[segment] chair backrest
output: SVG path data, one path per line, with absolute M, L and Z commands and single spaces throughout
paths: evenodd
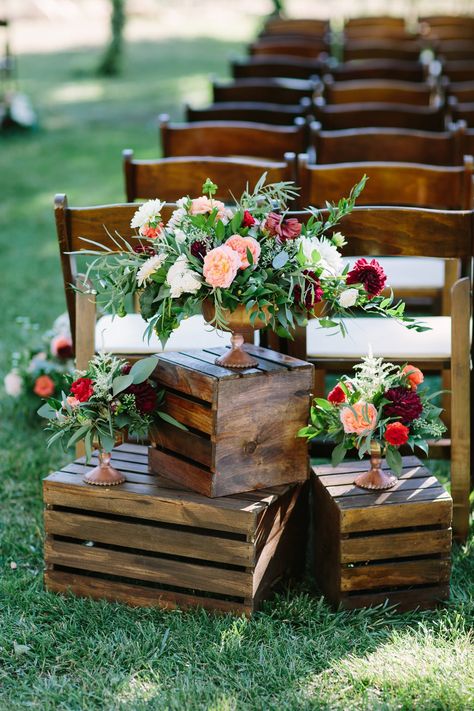
M 344 61 L 348 61 L 368 59 L 389 59 L 411 61 L 418 61 L 422 47 L 417 40 L 406 40 L 402 41 L 397 39 L 391 40 L 392 39 L 380 39 L 354 40 L 349 40 L 344 43 L 342 52 Z
M 386 79 L 373 79 L 342 81 L 336 81 L 329 75 L 324 77 L 324 97 L 328 104 L 361 103 L 374 102 L 403 103 L 422 106 L 428 106 L 435 101 L 436 93 L 432 87 L 423 82 L 414 82 Z
M 213 102 L 220 102 L 253 101 L 296 105 L 305 97 L 312 99 L 318 84 L 312 80 L 308 80 L 281 78 L 252 78 L 235 80 L 231 82 L 213 81 Z
M 297 118 L 308 114 L 312 105 L 311 100 L 302 99 L 299 105 L 291 105 L 261 102 L 225 102 L 215 103 L 199 109 L 186 106 L 185 110 L 186 120 L 190 122 L 201 121 L 211 121 L 224 120 L 243 121 L 291 126 Z
M 474 43 L 472 38 L 465 40 L 442 40 L 437 42 L 438 55 L 446 61 L 455 61 L 459 60 L 461 61 L 474 60 Z
M 69 207 L 66 194 L 56 194 L 54 204 L 55 218 L 67 307 L 69 315 L 72 335 L 74 341 L 76 332 L 76 312 L 75 293 L 72 287 L 76 282 L 78 274 L 76 252 L 86 249 L 99 249 L 98 245 L 103 246 L 104 250 L 117 248 L 110 235 L 118 234 L 124 237 L 130 237 L 134 232 L 130 226 L 130 222 L 137 208 L 137 204 L 114 204 L 86 207 Z M 163 216 L 167 221 L 176 205 L 164 205 L 162 212 Z M 97 244 L 93 246 L 83 240 L 83 237 L 93 241 Z
M 272 56 L 279 55 L 300 57 L 307 58 L 317 58 L 322 54 L 327 54 L 330 50 L 330 46 L 325 40 L 311 38 L 306 41 L 296 38 L 276 38 L 264 38 L 248 46 L 250 56 L 257 56 L 268 55 Z
M 350 18 L 347 19 L 344 24 L 344 31 L 355 29 L 366 29 L 385 28 L 389 29 L 392 28 L 405 29 L 405 19 L 406 18 L 388 15 L 377 15 L 371 16 L 362 16 Z
M 161 142 L 164 157 L 191 156 L 250 156 L 274 160 L 282 160 L 286 152 L 300 153 L 305 152 L 307 144 L 307 127 L 304 118 L 296 118 L 294 126 L 274 126 L 267 124 L 231 121 L 214 121 L 175 124 L 169 122 L 169 117 L 163 114 L 160 118 Z
M 474 102 L 470 102 L 466 103 L 457 103 L 453 105 L 452 111 L 454 120 L 461 120 L 466 122 L 467 126 L 474 128 Z
M 410 81 L 424 81 L 426 77 L 426 68 L 420 61 L 415 61 L 392 59 L 364 59 L 366 60 L 347 61 L 335 66 L 330 69 L 331 74 L 336 81 L 344 81 L 362 79 L 380 79 Z
M 316 162 L 320 164 L 365 161 L 396 161 L 437 165 L 461 165 L 464 152 L 470 153 L 464 149 L 465 126 L 451 124 L 448 131 L 440 132 L 390 128 L 358 128 L 335 131 L 324 131 L 319 123 L 313 122 L 310 127 L 310 143 L 316 153 Z
M 449 94 L 455 97 L 459 103 L 469 103 L 474 102 L 474 79 L 469 81 L 454 82 L 450 82 L 448 89 Z
M 445 61 L 443 64 L 443 73 L 453 82 L 470 81 L 474 80 L 474 60 L 457 60 L 455 61 Z
M 344 104 L 326 105 L 323 99 L 317 98 L 313 111 L 315 117 L 325 130 L 340 130 L 361 127 L 389 127 L 436 131 L 444 131 L 446 122 L 444 107 L 426 107 L 403 104 L 378 103 L 356 104 Z
M 255 78 L 260 77 L 265 78 L 296 78 L 307 79 L 313 76 L 317 76 L 327 69 L 326 62 L 318 59 L 308 59 L 297 57 L 290 57 L 282 55 L 263 55 L 252 57 L 248 59 L 235 59 L 231 61 L 231 71 L 232 75 L 235 79 L 246 78 Z
M 474 155 L 474 128 L 465 130 L 464 145 L 464 151 L 470 155 Z
M 364 189 L 358 199 L 358 205 L 399 205 L 446 209 L 471 209 L 473 205 L 472 193 L 473 157 L 466 155 L 463 166 L 452 167 L 407 163 L 373 162 L 326 164 L 308 164 L 307 156 L 299 155 L 298 159 L 297 174 L 300 187 L 300 206 L 311 205 L 324 208 L 326 201 L 337 202 L 341 195 L 348 195 L 353 185 L 357 183 L 365 173 L 369 177 Z
M 294 179 L 295 154 L 289 154 L 286 162 L 267 161 L 260 159 L 192 156 L 147 160 L 134 160 L 132 151 L 128 149 L 123 152 L 123 159 L 127 200 L 131 202 L 138 199 L 158 198 L 166 201 L 173 202 L 185 195 L 197 197 L 202 194 L 202 185 L 208 177 L 219 186 L 215 198 L 228 203 L 234 203 L 233 196 L 240 197 L 248 184 L 252 189 L 263 173 L 267 173 L 267 182 L 271 183 Z
M 446 17 L 441 23 L 433 22 L 433 18 L 420 18 L 420 31 L 423 36 L 437 40 L 462 40 L 474 38 L 474 22 L 472 17 L 461 16 Z
M 324 20 L 309 18 L 291 18 L 271 17 L 266 21 L 263 32 L 264 35 L 290 35 L 294 34 L 299 35 L 307 35 L 310 37 L 324 37 L 329 31 L 330 25 L 328 20 Z

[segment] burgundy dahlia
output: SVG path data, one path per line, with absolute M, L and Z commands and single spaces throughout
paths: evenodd
M 150 414 L 156 407 L 157 399 L 155 389 L 146 381 L 139 384 L 134 384 L 128 387 L 125 392 L 134 395 L 137 410 L 143 414 Z
M 374 259 L 369 262 L 364 258 L 359 258 L 356 262 L 352 270 L 349 271 L 346 278 L 346 284 L 362 284 L 367 292 L 370 298 L 379 295 L 384 289 L 387 277 L 381 265 Z
M 191 244 L 190 249 L 192 256 L 193 256 L 203 262 L 205 257 L 207 253 L 207 246 L 205 242 L 197 240 Z
M 302 224 L 295 218 L 283 219 L 281 215 L 273 212 L 268 214 L 265 223 L 265 229 L 269 231 L 270 236 L 277 237 L 282 241 L 292 240 L 297 238 L 301 234 Z
M 140 243 L 140 244 L 134 246 L 133 249 L 135 253 L 140 254 L 145 254 L 149 256 L 154 256 L 157 254 L 155 248 L 150 245 L 144 245 Z
M 303 296 L 303 290 L 299 285 L 295 285 L 293 292 L 295 304 L 296 303 L 303 306 L 309 311 L 313 310 L 314 306 L 322 300 L 323 295 L 323 291 L 320 285 L 320 281 L 315 273 L 311 271 L 305 270 L 302 274 L 310 278 L 305 279 L 304 286 L 304 299 Z
M 388 389 L 384 394 L 384 398 L 391 401 L 383 406 L 383 410 L 384 416 L 391 417 L 398 417 L 402 424 L 407 425 L 422 415 L 423 407 L 419 396 L 417 393 L 402 386 L 399 386 Z

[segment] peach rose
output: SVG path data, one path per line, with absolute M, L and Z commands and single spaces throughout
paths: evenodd
M 234 234 L 226 240 L 225 244 L 239 254 L 241 261 L 240 269 L 245 269 L 250 266 L 247 256 L 247 248 L 251 252 L 253 259 L 253 265 L 257 265 L 261 250 L 260 244 L 253 237 L 243 237 L 237 234 Z
M 234 279 L 241 264 L 241 260 L 238 253 L 226 245 L 222 245 L 211 250 L 204 256 L 203 274 L 207 283 L 213 287 L 217 287 L 228 288 Z
M 191 200 L 191 205 L 189 210 L 189 214 L 194 215 L 211 213 L 215 209 L 217 208 L 217 219 L 221 220 L 225 217 L 227 217 L 227 212 L 224 203 L 218 200 L 211 199 L 206 196 L 202 196 Z
M 421 370 L 416 367 L 412 365 L 407 365 L 401 370 L 407 377 L 410 388 L 414 391 L 416 391 L 418 385 L 424 381 L 424 376 Z
M 72 396 L 68 396 L 66 399 L 66 402 L 73 408 L 80 406 L 81 402 L 76 397 Z
M 158 237 L 162 232 L 164 227 L 164 222 L 159 222 L 156 227 L 152 227 L 147 223 L 139 228 L 139 234 L 144 237 L 150 239 L 154 239 Z
M 363 401 L 359 401 L 350 407 L 344 407 L 340 413 L 340 417 L 345 433 L 353 433 L 359 435 L 374 429 L 377 421 L 377 410 L 373 404 L 369 404 Z
M 33 389 L 34 393 L 40 397 L 49 397 L 54 394 L 55 389 L 55 385 L 52 379 L 47 375 L 42 375 L 37 378 Z

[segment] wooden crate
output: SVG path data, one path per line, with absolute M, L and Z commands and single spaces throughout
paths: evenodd
M 150 469 L 206 496 L 216 497 L 304 480 L 309 477 L 309 464 L 306 441 L 296 438 L 297 430 L 307 424 L 313 377 L 313 365 L 263 348 L 246 346 L 258 359 L 258 367 L 239 372 L 220 367 L 214 364 L 216 356 L 223 352 L 224 348 L 160 354 L 158 366 L 153 376 L 166 391 L 166 411 L 190 429 L 186 432 L 171 425 L 161 426 L 150 452 Z
M 346 462 L 335 468 L 328 465 L 313 467 L 314 576 L 320 589 L 332 605 L 350 609 L 381 604 L 386 600 L 400 609 L 430 608 L 449 597 L 452 505 L 451 498 L 435 477 L 424 468 L 416 457 L 404 457 L 403 472 L 394 488 L 383 492 L 372 492 L 356 487 L 352 483 L 357 473 L 367 468 L 368 462 Z
M 147 447 L 126 444 L 114 449 L 112 463 L 127 475 L 127 483 L 117 487 L 94 487 L 83 483 L 82 476 L 89 468 L 82 458 L 44 479 L 45 525 L 45 586 L 56 593 L 70 591 L 80 596 L 119 601 L 138 606 L 182 607 L 201 606 L 208 609 L 250 614 L 272 593 L 275 585 L 303 573 L 305 544 L 307 537 L 307 498 L 309 484 L 281 486 L 256 493 L 212 499 L 179 488 L 173 483 L 149 474 Z

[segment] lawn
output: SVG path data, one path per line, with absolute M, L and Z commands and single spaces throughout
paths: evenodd
M 45 594 L 42 584 L 42 525 L 41 478 L 66 458 L 59 450 L 45 451 L 45 440 L 35 416 L 1 396 L 0 557 L 0 709 L 80 710 L 201 709 L 224 711 L 235 709 L 472 709 L 474 705 L 474 576 L 473 543 L 455 549 L 452 600 L 439 611 L 398 615 L 383 609 L 346 613 L 333 613 L 311 589 L 310 582 L 268 604 L 253 620 L 193 612 L 141 609 Z M 129 47 L 126 74 L 119 80 L 100 81 L 89 72 L 97 57 L 92 50 L 21 57 L 22 84 L 40 111 L 41 128 L 35 133 L 0 138 L 2 186 L 0 233 L 2 291 L 0 369 L 3 375 L 18 339 L 15 317 L 26 314 L 45 328 L 65 308 L 52 210 L 54 192 L 67 192 L 71 205 L 123 200 L 121 149 L 131 146 L 140 158 L 159 155 L 155 115 L 164 110 L 179 118 L 183 100 L 207 101 L 208 74 L 224 72 L 228 52 L 240 49 L 235 43 L 205 38 L 134 44 Z

